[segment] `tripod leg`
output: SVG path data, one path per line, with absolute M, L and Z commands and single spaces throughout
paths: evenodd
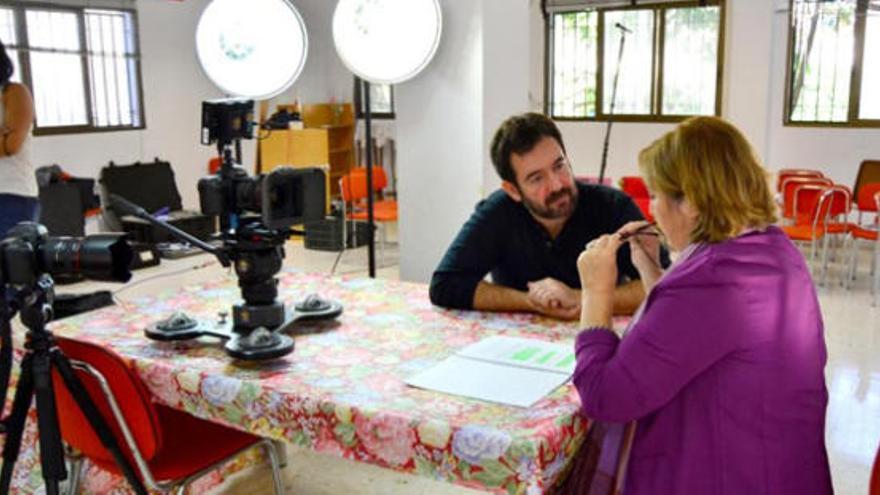
M 42 475 L 46 483 L 46 492 L 50 495 L 56 495 L 58 491 L 58 482 L 67 478 L 67 474 L 60 431 L 58 424 L 57 410 L 51 375 L 51 362 L 48 354 L 40 353 L 35 355 L 33 367 L 34 373 L 34 390 L 36 399 Z
M 27 354 L 21 364 L 21 371 L 10 415 L 6 419 L 6 437 L 2 457 L 3 461 L 2 472 L 0 472 L 0 495 L 9 493 L 14 464 L 19 454 L 23 432 L 28 411 L 30 407 L 33 395 L 33 383 L 30 365 L 33 357 Z
M 69 391 L 105 448 L 111 452 L 117 464 L 131 486 L 136 493 L 146 495 L 147 491 L 128 459 L 124 456 L 114 435 L 107 424 L 104 418 L 92 401 L 87 391 L 75 373 L 68 359 L 58 352 L 52 352 L 52 361 L 62 378 Z

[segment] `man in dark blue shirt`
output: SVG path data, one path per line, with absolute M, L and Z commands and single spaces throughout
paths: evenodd
M 587 242 L 604 234 L 613 233 L 629 222 L 643 220 L 640 210 L 626 194 L 612 188 L 576 183 L 566 155 L 560 132 L 552 120 L 541 114 L 528 113 L 512 117 L 503 123 L 494 136 L 491 148 L 492 161 L 502 181 L 502 189 L 480 202 L 447 251 L 431 280 L 430 295 L 432 303 L 443 307 L 497 311 L 532 311 L 563 319 L 576 319 L 580 313 L 581 297 L 576 261 Z M 629 245 L 625 245 L 618 253 L 619 284 L 615 291 L 615 314 L 631 314 L 644 298 L 644 291 L 630 259 Z M 492 272 L 492 282 L 483 281 L 485 274 Z

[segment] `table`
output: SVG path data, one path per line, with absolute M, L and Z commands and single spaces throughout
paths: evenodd
M 178 286 L 119 305 L 56 322 L 49 327 L 57 334 L 109 346 L 128 359 L 160 402 L 202 418 L 338 456 L 497 493 L 540 493 L 553 486 L 570 462 L 585 437 L 587 422 L 579 413 L 579 398 L 569 383 L 530 408 L 522 409 L 407 387 L 403 379 L 446 358 L 456 350 L 489 335 L 502 334 L 571 342 L 578 327 L 528 314 L 505 314 L 443 310 L 430 305 L 424 284 L 356 278 L 334 278 L 287 269 L 280 274 L 281 298 L 290 303 L 314 292 L 344 302 L 345 311 L 338 322 L 305 324 L 295 332 L 295 353 L 271 363 L 235 363 L 224 353 L 218 340 L 206 338 L 184 343 L 158 343 L 143 338 L 143 327 L 180 309 L 203 318 L 214 318 L 240 296 L 234 278 L 222 277 L 203 284 Z

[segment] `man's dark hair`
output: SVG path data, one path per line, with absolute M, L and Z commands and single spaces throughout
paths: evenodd
M 553 137 L 565 153 L 565 148 L 560 132 L 552 119 L 542 114 L 529 112 L 524 114 L 513 116 L 504 121 L 495 133 L 491 145 L 491 158 L 496 171 L 501 179 L 517 185 L 515 175 L 511 165 L 511 154 L 520 155 L 531 151 L 540 140 L 545 137 Z
M 0 40 L 0 86 L 5 85 L 9 82 L 14 72 L 14 65 L 6 50 L 4 43 Z

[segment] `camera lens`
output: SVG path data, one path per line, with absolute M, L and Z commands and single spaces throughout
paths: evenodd
M 98 234 L 81 238 L 67 237 L 49 237 L 41 247 L 41 255 L 46 272 L 55 275 L 80 274 L 92 280 L 125 282 L 131 278 L 130 267 L 133 257 L 133 252 L 126 239 L 125 234 Z

